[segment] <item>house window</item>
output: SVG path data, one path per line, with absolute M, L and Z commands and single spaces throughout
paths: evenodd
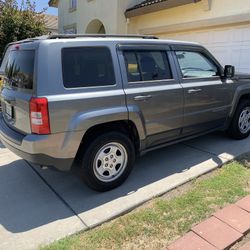
M 64 28 L 64 34 L 77 34 L 77 32 L 76 25 L 71 26 L 65 27 Z
M 77 7 L 77 0 L 70 0 L 70 10 L 75 10 Z

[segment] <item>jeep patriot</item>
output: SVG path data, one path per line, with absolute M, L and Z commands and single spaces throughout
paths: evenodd
M 201 45 L 194 43 L 164 40 L 143 36 L 73 35 L 53 35 L 12 43 L 7 46 L 0 70 L 0 74 L 4 74 L 4 85 L 1 95 L 2 113 L 0 117 L 0 139 L 7 148 L 28 161 L 43 166 L 53 166 L 62 171 L 70 170 L 73 162 L 76 158 L 85 183 L 94 190 L 106 191 L 116 187 L 125 181 L 132 169 L 137 156 L 151 150 L 195 137 L 216 130 L 224 130 L 234 139 L 245 139 L 250 133 L 250 76 L 246 74 L 234 74 L 234 66 L 228 65 L 223 68 L 217 60 Z

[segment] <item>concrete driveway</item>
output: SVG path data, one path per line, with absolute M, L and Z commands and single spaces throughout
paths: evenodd
M 0 249 L 33 249 L 81 230 L 93 227 L 113 218 L 156 196 L 160 195 L 198 176 L 214 169 L 237 156 L 250 150 L 250 138 L 242 141 L 235 141 L 228 138 L 221 132 L 209 135 L 152 152 L 139 159 L 130 177 L 121 187 L 106 193 L 97 193 L 87 188 L 76 173 L 63 173 L 48 169 L 43 170 L 22 160 L 0 145 Z

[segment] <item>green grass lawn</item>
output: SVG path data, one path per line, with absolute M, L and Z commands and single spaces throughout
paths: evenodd
M 91 230 L 79 233 L 56 242 L 42 249 L 45 250 L 86 249 L 162 249 L 189 230 L 193 224 L 196 224 L 212 214 L 216 210 L 226 205 L 234 202 L 250 193 L 250 169 L 244 166 L 243 159 L 240 162 L 234 161 L 206 176 L 193 181 L 183 190 L 177 194 L 171 196 L 158 198 L 151 201 L 139 208 L 129 213 L 103 225 Z

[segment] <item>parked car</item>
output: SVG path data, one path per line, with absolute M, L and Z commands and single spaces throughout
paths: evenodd
M 4 145 L 15 153 L 28 161 L 44 166 L 53 166 L 60 170 L 66 171 L 70 169 L 74 160 L 78 159 L 84 180 L 89 187 L 99 191 L 106 191 L 116 187 L 125 181 L 132 169 L 137 156 L 158 148 L 208 133 L 215 130 L 224 130 L 235 139 L 245 139 L 250 133 L 250 76 L 246 74 L 234 75 L 234 67 L 229 65 L 223 68 L 215 58 L 203 47 L 196 43 L 162 40 L 158 40 L 153 37 L 89 35 L 59 35 L 33 39 L 10 44 L 7 49 L 1 68 L 5 73 L 6 79 L 5 85 L 1 94 L 3 111 L 0 120 L 0 137 Z

